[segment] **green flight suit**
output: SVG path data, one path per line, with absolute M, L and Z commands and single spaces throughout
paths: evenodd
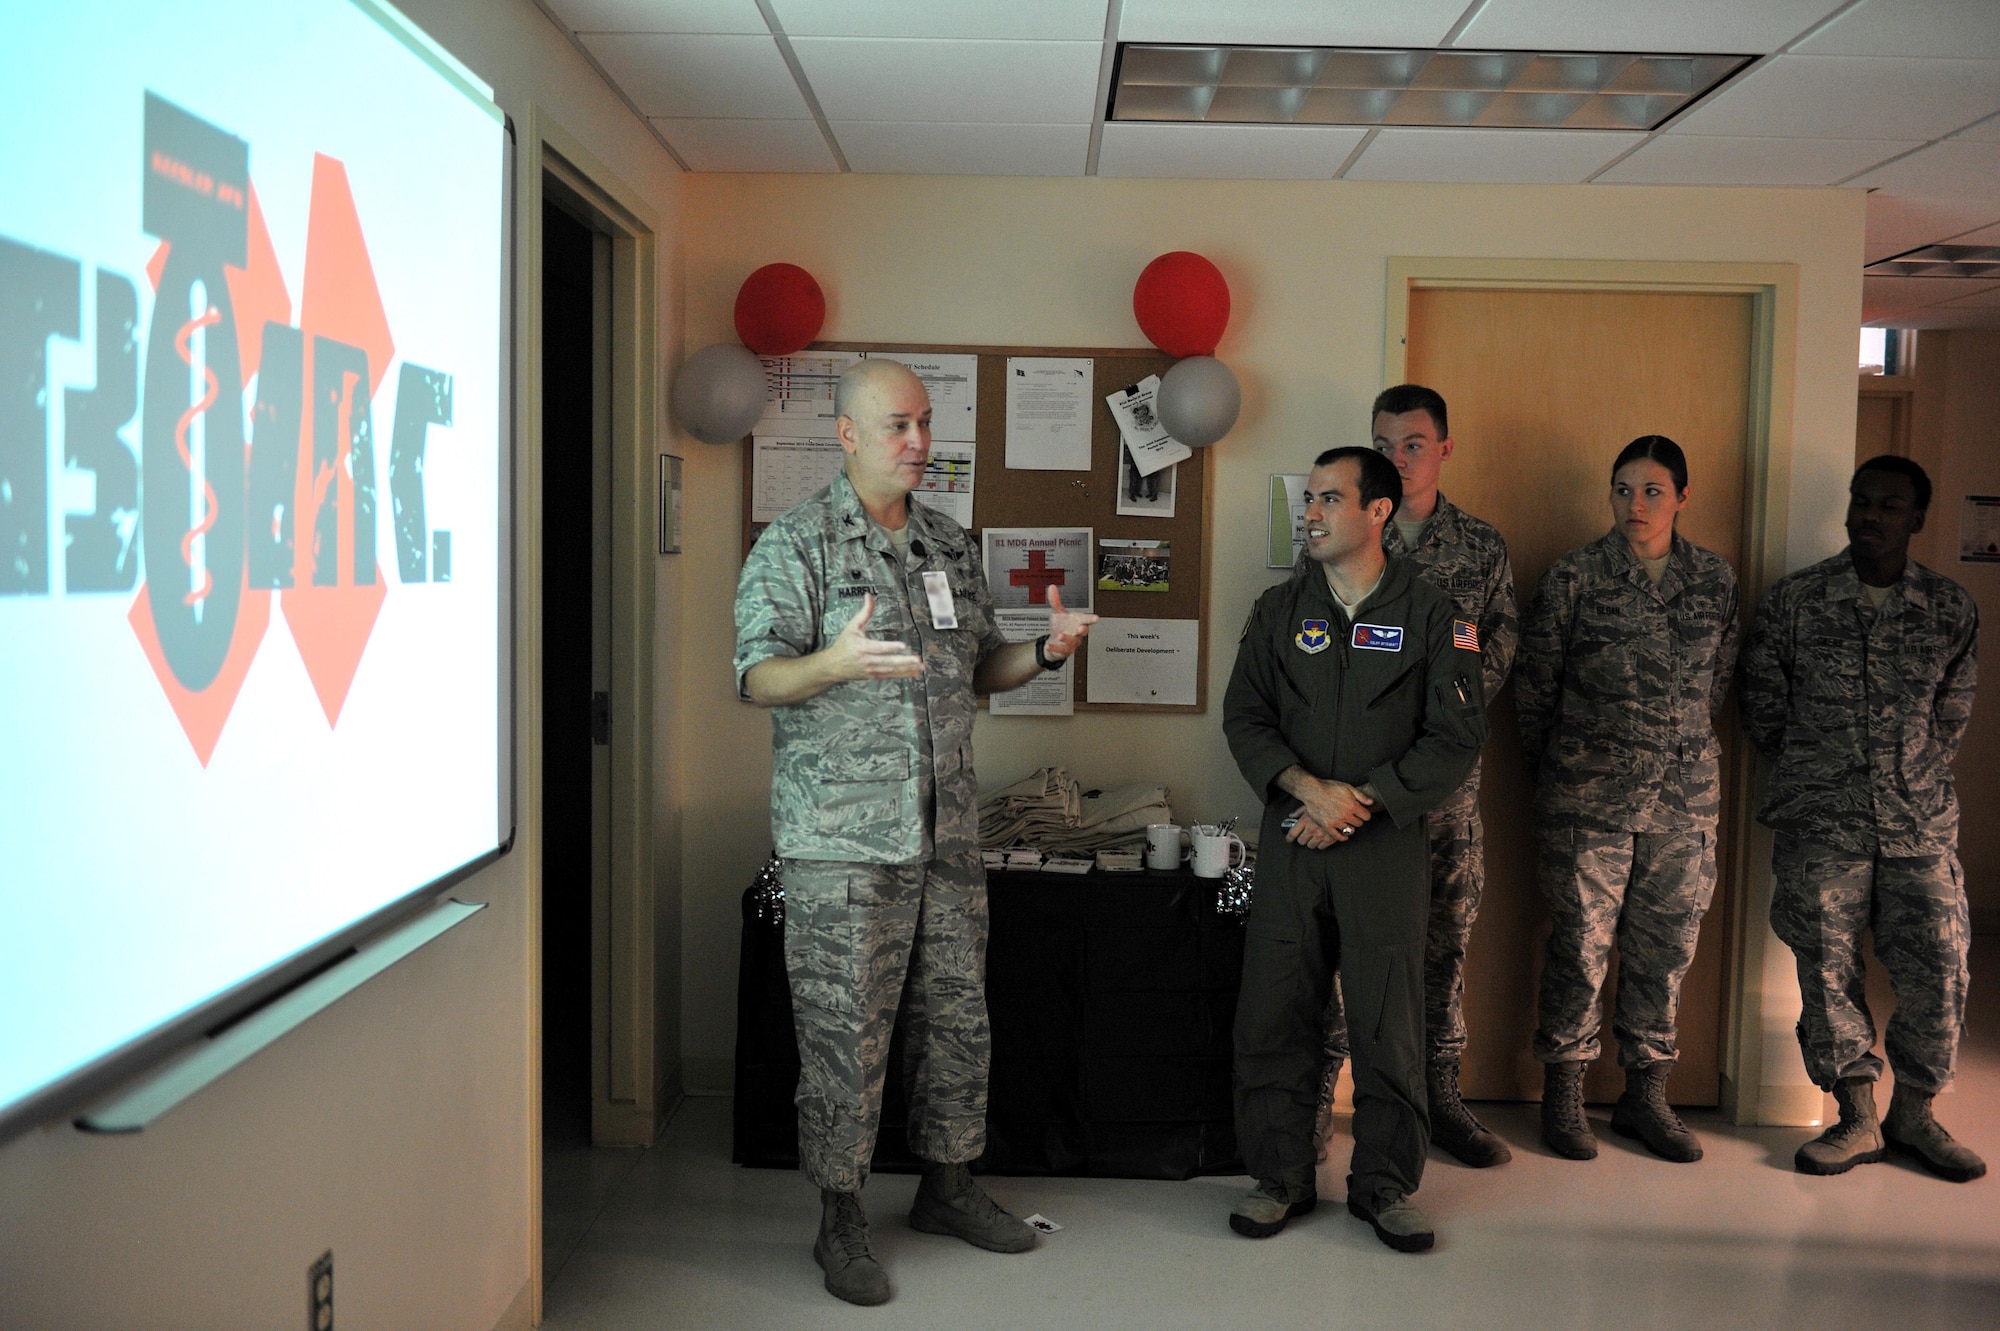
M 1380 584 L 1349 622 L 1315 565 L 1261 595 L 1245 628 L 1224 706 L 1224 732 L 1246 780 L 1266 802 L 1235 1027 L 1235 1115 L 1238 1144 L 1250 1173 L 1294 1202 L 1312 1195 L 1315 1186 L 1314 1113 L 1319 1084 L 1322 1020 L 1335 967 L 1343 976 L 1356 1086 L 1349 1196 L 1411 1195 L 1421 1180 L 1429 1133 L 1424 1060 L 1424 959 L 1430 895 L 1425 813 L 1447 799 L 1469 773 L 1488 734 L 1476 632 L 1454 636 L 1455 609 L 1448 595 L 1422 581 L 1407 561 L 1391 557 Z M 1281 823 L 1299 804 L 1274 783 L 1295 763 L 1316 777 L 1370 785 L 1380 798 L 1374 815 L 1349 841 L 1315 852 L 1286 841 Z

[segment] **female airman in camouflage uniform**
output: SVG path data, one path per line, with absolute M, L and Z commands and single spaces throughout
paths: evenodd
M 1572 1159 L 1592 1158 L 1597 1148 L 1581 1104 L 1583 1070 L 1599 1055 L 1599 998 L 1613 942 L 1620 948 L 1621 972 L 1614 1028 L 1628 1084 L 1613 1113 L 1612 1127 L 1671 1161 L 1699 1160 L 1701 1144 L 1665 1103 L 1664 1085 L 1675 1061 L 1678 996 L 1715 883 L 1715 833 L 1719 804 L 1719 748 L 1713 727 L 1731 676 L 1739 637 L 1736 576 L 1723 558 L 1680 537 L 1673 524 L 1688 496 L 1683 450 L 1664 436 L 1644 436 L 1620 452 L 1611 477 L 1612 532 L 1559 558 L 1544 576 L 1524 618 L 1517 670 L 1517 704 L 1524 754 L 1535 775 L 1540 878 L 1553 923 L 1542 976 L 1535 1053 L 1545 1065 L 1543 1136 L 1553 1150 Z

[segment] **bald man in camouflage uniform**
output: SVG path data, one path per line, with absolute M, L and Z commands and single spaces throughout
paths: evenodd
M 1582 1077 L 1601 1051 L 1599 1000 L 1614 942 L 1622 962 L 1613 1027 L 1628 1086 L 1613 1115 L 1614 1130 L 1639 1138 L 1658 1156 L 1685 1163 L 1702 1157 L 1699 1142 L 1665 1103 L 1663 1086 L 1677 1059 L 1676 1004 L 1716 882 L 1715 838 L 1719 809 L 1719 745 L 1712 722 L 1723 706 L 1738 648 L 1737 578 L 1726 561 L 1675 532 L 1657 584 L 1620 529 L 1608 534 L 1561 557 L 1545 574 L 1524 617 L 1515 686 L 1523 755 L 1536 779 L 1535 813 L 1540 883 L 1554 926 L 1545 953 L 1533 1050 L 1545 1067 L 1543 1135 L 1550 1147 L 1570 1159 L 1594 1158 L 1597 1148 L 1582 1106 Z
M 1484 701 L 1490 707 L 1511 668 L 1518 636 L 1516 596 L 1506 543 L 1495 528 L 1452 504 L 1437 487 L 1441 467 L 1455 452 L 1445 400 L 1431 388 L 1405 383 L 1382 392 L 1371 409 L 1373 445 L 1396 465 L 1404 487 L 1402 502 L 1382 535 L 1385 553 L 1407 560 L 1419 577 L 1448 595 L 1464 621 L 1477 626 Z M 1478 804 L 1481 765 L 1476 760 L 1470 776 L 1439 806 L 1424 816 L 1432 884 L 1425 959 L 1426 1066 L 1433 1141 L 1467 1166 L 1488 1168 L 1512 1159 L 1508 1145 L 1473 1116 L 1460 1096 L 1459 1070 L 1467 1035 L 1462 1006 L 1465 955 L 1483 891 L 1483 831 Z M 1349 1051 L 1341 992 L 1336 983 L 1328 1010 L 1327 1068 L 1321 1096 L 1318 1137 L 1324 1153 L 1335 1080 Z
M 1952 1083 L 1967 995 L 1968 905 L 1956 849 L 1959 813 L 1950 766 L 1970 719 L 1976 676 L 1977 607 L 1963 587 L 1906 557 L 1909 537 L 1923 527 L 1931 486 L 1920 467 L 1905 458 L 1876 458 L 1855 473 L 1847 517 L 1849 549 L 1778 581 L 1760 609 L 1744 657 L 1741 710 L 1749 737 L 1776 763 L 1759 820 L 1775 831 L 1772 928 L 1796 954 L 1803 1005 L 1797 1032 L 1809 1075 L 1839 1102 L 1839 1119 L 1794 1157 L 1799 1172 L 1836 1175 L 1900 1149 L 1943 1178 L 1963 1182 L 1984 1174 L 1984 1162 L 1936 1123 L 1930 1101 Z M 1876 1030 L 1868 1008 L 1860 937 L 1870 927 L 1897 998 L 1885 1041 L 1896 1080 L 1889 1115 L 1878 1124 L 1873 1087 L 1884 1066 L 1872 1051 Z
M 851 1303 L 878 1304 L 891 1296 L 887 1277 L 872 1252 L 859 1196 L 873 1154 L 889 1042 L 905 987 L 910 1148 L 927 1163 L 910 1217 L 913 1227 L 1007 1253 L 1033 1247 L 1033 1231 L 993 1203 L 966 1170 L 984 1148 L 990 1037 L 984 998 L 987 891 L 977 843 L 976 787 L 971 747 L 976 694 L 1013 688 L 1074 653 L 1093 616 L 1064 614 L 1056 596 L 1050 637 L 1009 645 L 995 627 L 979 554 L 962 527 L 910 498 L 929 456 L 931 407 L 921 382 L 900 364 L 864 360 L 842 378 L 837 405 L 845 469 L 828 487 L 778 518 L 756 541 L 741 575 L 736 601 L 736 675 L 743 698 L 773 709 L 772 829 L 786 891 L 785 950 L 801 1063 L 798 1094 L 802 1170 L 822 1189 L 822 1228 L 814 1249 L 829 1291 Z

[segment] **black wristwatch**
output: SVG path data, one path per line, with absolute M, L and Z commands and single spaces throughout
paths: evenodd
M 1044 648 L 1051 635 L 1043 634 L 1035 640 L 1035 658 L 1039 667 L 1046 671 L 1053 671 L 1060 670 L 1069 658 L 1065 657 L 1051 660 L 1045 653 Z

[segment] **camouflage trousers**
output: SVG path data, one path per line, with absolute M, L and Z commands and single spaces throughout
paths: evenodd
M 1621 1067 L 1675 1062 L 1677 1009 L 1682 981 L 1694 957 L 1699 927 L 1713 896 L 1716 874 L 1713 832 L 1701 830 L 1648 834 L 1557 826 L 1538 829 L 1539 879 L 1554 927 L 1547 943 L 1539 997 L 1539 1024 L 1532 1043 L 1535 1056 L 1544 1063 L 1593 1061 L 1599 1056 L 1600 998 L 1614 942 L 1619 950 L 1620 972 L 1613 1024 Z
M 1427 1058 L 1461 1058 L 1467 1037 L 1462 1004 L 1466 950 L 1481 898 L 1483 886 L 1483 827 L 1475 804 L 1469 811 L 1449 818 L 1426 816 L 1431 892 L 1427 924 L 1424 987 Z M 1327 1010 L 1324 1058 L 1329 1070 L 1348 1059 L 1350 1050 L 1341 989 L 1336 976 Z
M 1932 1095 L 1950 1085 L 1965 1017 L 1968 982 L 1969 915 L 1961 868 L 1955 853 L 1912 857 L 1865 856 L 1781 834 L 1776 838 L 1773 865 L 1776 880 L 1771 915 L 1773 931 L 1796 953 L 1803 1007 L 1797 1031 L 1809 1075 L 1823 1090 L 1846 1078 L 1879 1079 L 1884 1064 L 1871 1052 L 1877 1032 L 1867 1004 L 1861 934 L 1872 925 L 1875 953 L 1891 980 L 1896 1002 L 1886 1030 L 1886 1051 L 1899 1083 Z
M 801 1168 L 819 1188 L 858 1192 L 867 1177 L 877 1135 L 888 1052 L 900 1002 L 904 1007 L 909 1146 L 920 1158 L 949 1164 L 974 1160 L 984 1149 L 990 1037 L 984 989 L 988 912 L 985 872 L 977 850 L 914 864 L 892 865 L 785 859 L 781 869 L 786 896 L 784 947 L 801 1067 L 797 1093 Z

